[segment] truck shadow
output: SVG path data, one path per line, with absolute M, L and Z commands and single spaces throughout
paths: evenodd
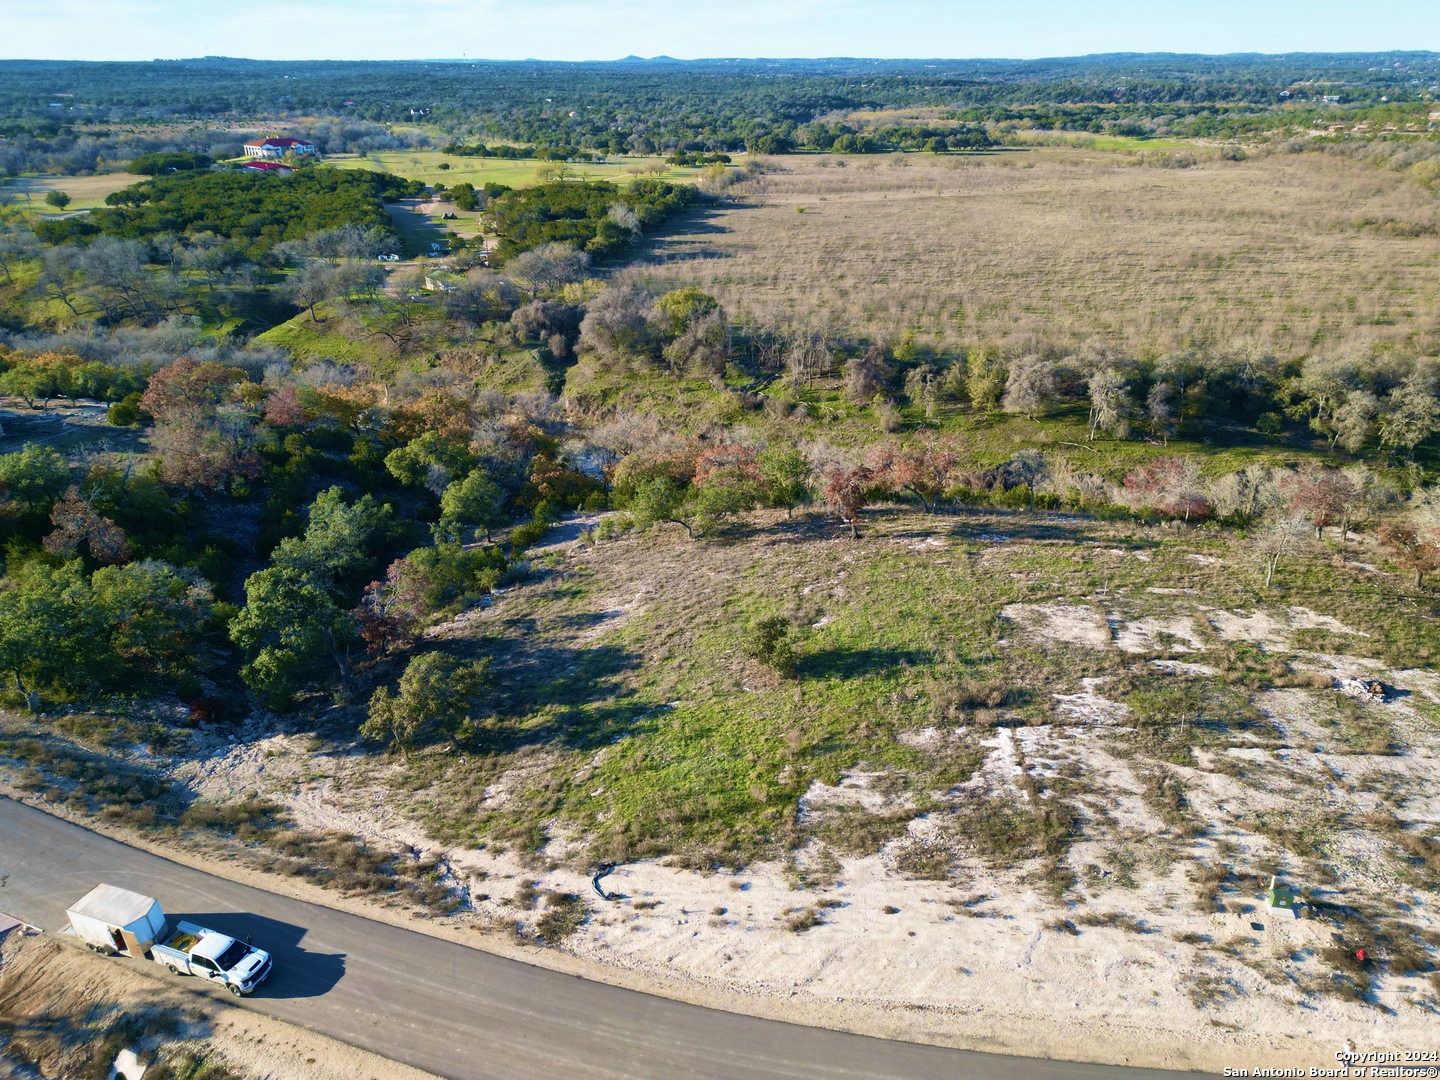
M 324 954 L 305 950 L 299 945 L 308 932 L 306 928 L 251 913 L 237 912 L 211 913 L 184 913 L 171 916 L 172 920 L 183 920 L 201 925 L 243 941 L 248 937 L 254 946 L 270 953 L 273 964 L 272 974 L 249 996 L 258 999 L 283 999 L 316 997 L 325 994 L 344 977 L 346 954 Z

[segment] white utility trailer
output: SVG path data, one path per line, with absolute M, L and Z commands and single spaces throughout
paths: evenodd
M 272 966 L 270 954 L 251 945 L 184 920 L 170 926 L 157 899 L 113 886 L 101 884 L 66 911 L 71 921 L 68 931 L 95 952 L 148 959 L 167 967 L 172 973 L 196 975 L 224 986 L 236 996 L 250 993 L 269 976 Z
M 67 911 L 75 935 L 94 951 L 142 958 L 165 931 L 166 919 L 157 899 L 102 883 L 93 889 Z

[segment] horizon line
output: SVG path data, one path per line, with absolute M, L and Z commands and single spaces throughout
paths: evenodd
M 147 64 L 222 61 L 249 63 L 300 64 L 330 63 L 395 64 L 420 63 L 449 64 L 541 64 L 576 66 L 632 63 L 723 64 L 867 63 L 878 64 L 1000 63 L 1029 64 L 1111 58 L 1229 59 L 1233 58 L 1352 57 L 1404 56 L 1440 58 L 1440 50 L 1398 48 L 1375 50 L 1297 50 L 1277 52 L 1250 50 L 1223 52 L 1139 51 L 1128 50 L 1026 58 L 998 56 L 944 57 L 907 56 L 903 57 L 847 56 L 748 56 L 676 57 L 665 54 L 644 57 L 633 54 L 611 59 L 562 60 L 539 57 L 507 58 L 483 57 L 416 57 L 397 59 L 320 57 L 285 59 L 208 54 L 184 57 L 156 57 L 149 59 L 104 59 L 50 58 L 16 56 L 0 58 L 0 64 L 17 63 L 48 64 Z

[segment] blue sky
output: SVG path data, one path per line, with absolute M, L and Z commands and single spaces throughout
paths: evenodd
M 270 59 L 396 59 L 468 56 L 474 58 L 612 59 L 627 55 L 717 56 L 1040 57 L 1116 51 L 1259 52 L 1440 49 L 1440 0 L 1397 0 L 1372 7 L 1363 0 L 1294 2 L 1283 0 L 1010 0 L 951 0 L 722 0 L 703 3 L 680 0 L 124 0 L 0 0 L 0 57 L 146 60 L 211 54 Z

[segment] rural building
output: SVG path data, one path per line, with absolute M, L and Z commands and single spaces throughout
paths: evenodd
M 293 171 L 289 166 L 281 162 L 273 161 L 257 161 L 249 161 L 242 167 L 248 169 L 266 173 L 276 173 L 283 176 L 289 176 Z
M 278 160 L 288 153 L 313 156 L 317 153 L 314 144 L 287 137 L 271 137 L 260 140 L 247 141 L 244 145 L 244 152 L 247 157 L 264 160 L 269 159 Z

